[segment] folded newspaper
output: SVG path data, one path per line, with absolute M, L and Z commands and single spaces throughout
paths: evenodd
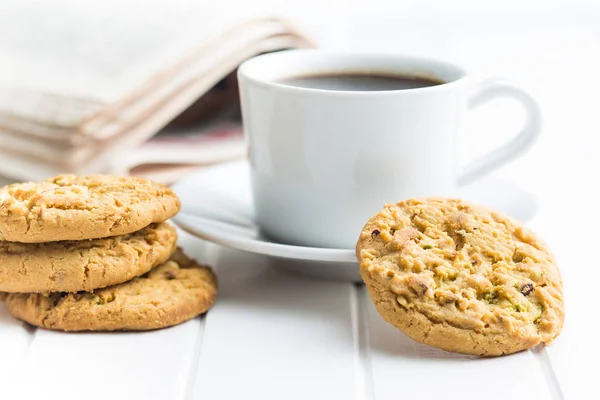
M 119 2 L 97 4 L 72 0 L 62 0 L 50 2 L 4 0 L 0 6 L 0 100 L 0 174 L 17 180 L 34 180 L 60 173 L 84 173 L 107 172 L 143 175 L 168 183 L 191 169 L 245 156 L 244 144 L 241 132 L 235 70 L 242 61 L 260 53 L 312 45 L 285 20 L 261 17 L 209 4 L 192 5 L 185 1 L 143 3 L 143 12 Z

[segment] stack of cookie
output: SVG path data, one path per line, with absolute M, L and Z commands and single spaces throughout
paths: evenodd
M 177 248 L 177 232 L 166 220 L 179 212 L 180 202 L 175 193 L 167 187 L 140 178 L 99 175 L 91 176 L 66 175 L 49 179 L 45 182 L 13 184 L 0 189 L 0 289 L 11 313 L 16 317 L 34 325 L 50 329 L 75 331 L 82 330 L 143 330 L 161 328 L 181 323 L 207 311 L 216 299 L 216 278 L 210 268 L 198 265 Z

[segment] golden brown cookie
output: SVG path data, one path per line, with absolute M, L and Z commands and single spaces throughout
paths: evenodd
M 366 223 L 357 244 L 357 254 L 360 264 L 360 272 L 373 302 L 381 316 L 413 339 L 429 345 L 451 351 L 486 356 L 509 354 L 529 348 L 539 343 L 548 343 L 558 335 L 563 325 L 564 314 L 561 277 L 553 256 L 536 235 L 516 221 L 499 213 L 456 199 L 427 198 L 413 199 L 388 205 Z
M 101 175 L 80 176 L 70 175 L 61 175 L 40 183 L 22 183 L 10 185 L 0 189 L 0 240 L 31 243 L 66 240 L 77 240 L 101 238 L 136 232 L 152 223 L 163 222 L 177 213 L 180 208 L 180 202 L 177 196 L 170 188 L 142 178 Z
M 11 292 L 48 292 L 52 291 L 69 292 L 86 291 L 123 282 L 145 273 L 155 266 L 165 262 L 176 249 L 177 233 L 174 227 L 166 223 L 152 225 L 134 233 L 102 239 L 40 243 L 28 243 L 0 242 L 0 291 Z
M 207 311 L 214 303 L 217 293 L 217 280 L 211 269 L 197 264 L 178 250 L 173 255 L 170 260 L 155 268 L 145 275 L 121 284 L 97 290 L 93 292 L 41 294 L 8 294 L 6 298 L 8 309 L 15 317 L 37 326 L 49 329 L 71 331 L 149 330 L 175 325 L 193 318 Z

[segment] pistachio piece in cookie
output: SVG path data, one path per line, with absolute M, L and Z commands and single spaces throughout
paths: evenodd
M 554 258 L 548 249 L 535 234 L 520 223 L 497 212 L 458 199 L 426 198 L 409 200 L 387 205 L 367 222 L 360 235 L 356 248 L 362 278 L 379 313 L 387 321 L 417 341 L 451 351 L 484 356 L 493 356 L 517 352 L 542 343 L 549 343 L 559 334 L 563 324 L 564 312 L 561 277 Z

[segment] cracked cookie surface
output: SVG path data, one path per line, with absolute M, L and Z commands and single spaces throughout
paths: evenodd
M 415 340 L 450 351 L 486 356 L 514 353 L 542 343 L 549 343 L 560 333 L 564 318 L 561 277 L 553 256 L 535 234 L 518 222 L 499 213 L 458 199 L 427 198 L 410 200 L 387 205 L 367 222 L 360 235 L 356 248 L 362 278 L 379 313 L 387 321 Z
M 155 266 L 166 261 L 176 248 L 177 233 L 174 227 L 166 223 L 151 225 L 139 231 L 130 234 L 101 239 L 39 243 L 0 242 L 0 291 L 9 292 L 73 292 L 90 290 L 123 282 L 145 273 Z
M 180 202 L 177 196 L 170 188 L 142 178 L 105 175 L 78 176 L 72 175 L 60 175 L 39 183 L 28 182 L 9 185 L 0 189 L 0 240 L 30 243 L 65 240 L 77 240 L 101 238 L 135 232 L 153 223 L 163 222 L 177 213 L 180 208 Z
M 146 274 L 127 282 L 94 291 L 95 292 L 37 294 L 15 293 L 7 294 L 5 300 L 12 315 L 33 325 L 49 329 L 71 331 L 149 330 L 167 327 L 181 323 L 208 311 L 215 301 L 217 293 L 217 282 L 216 277 L 210 268 L 198 264 L 186 256 L 181 250 L 177 250 L 168 261 L 156 267 Z

